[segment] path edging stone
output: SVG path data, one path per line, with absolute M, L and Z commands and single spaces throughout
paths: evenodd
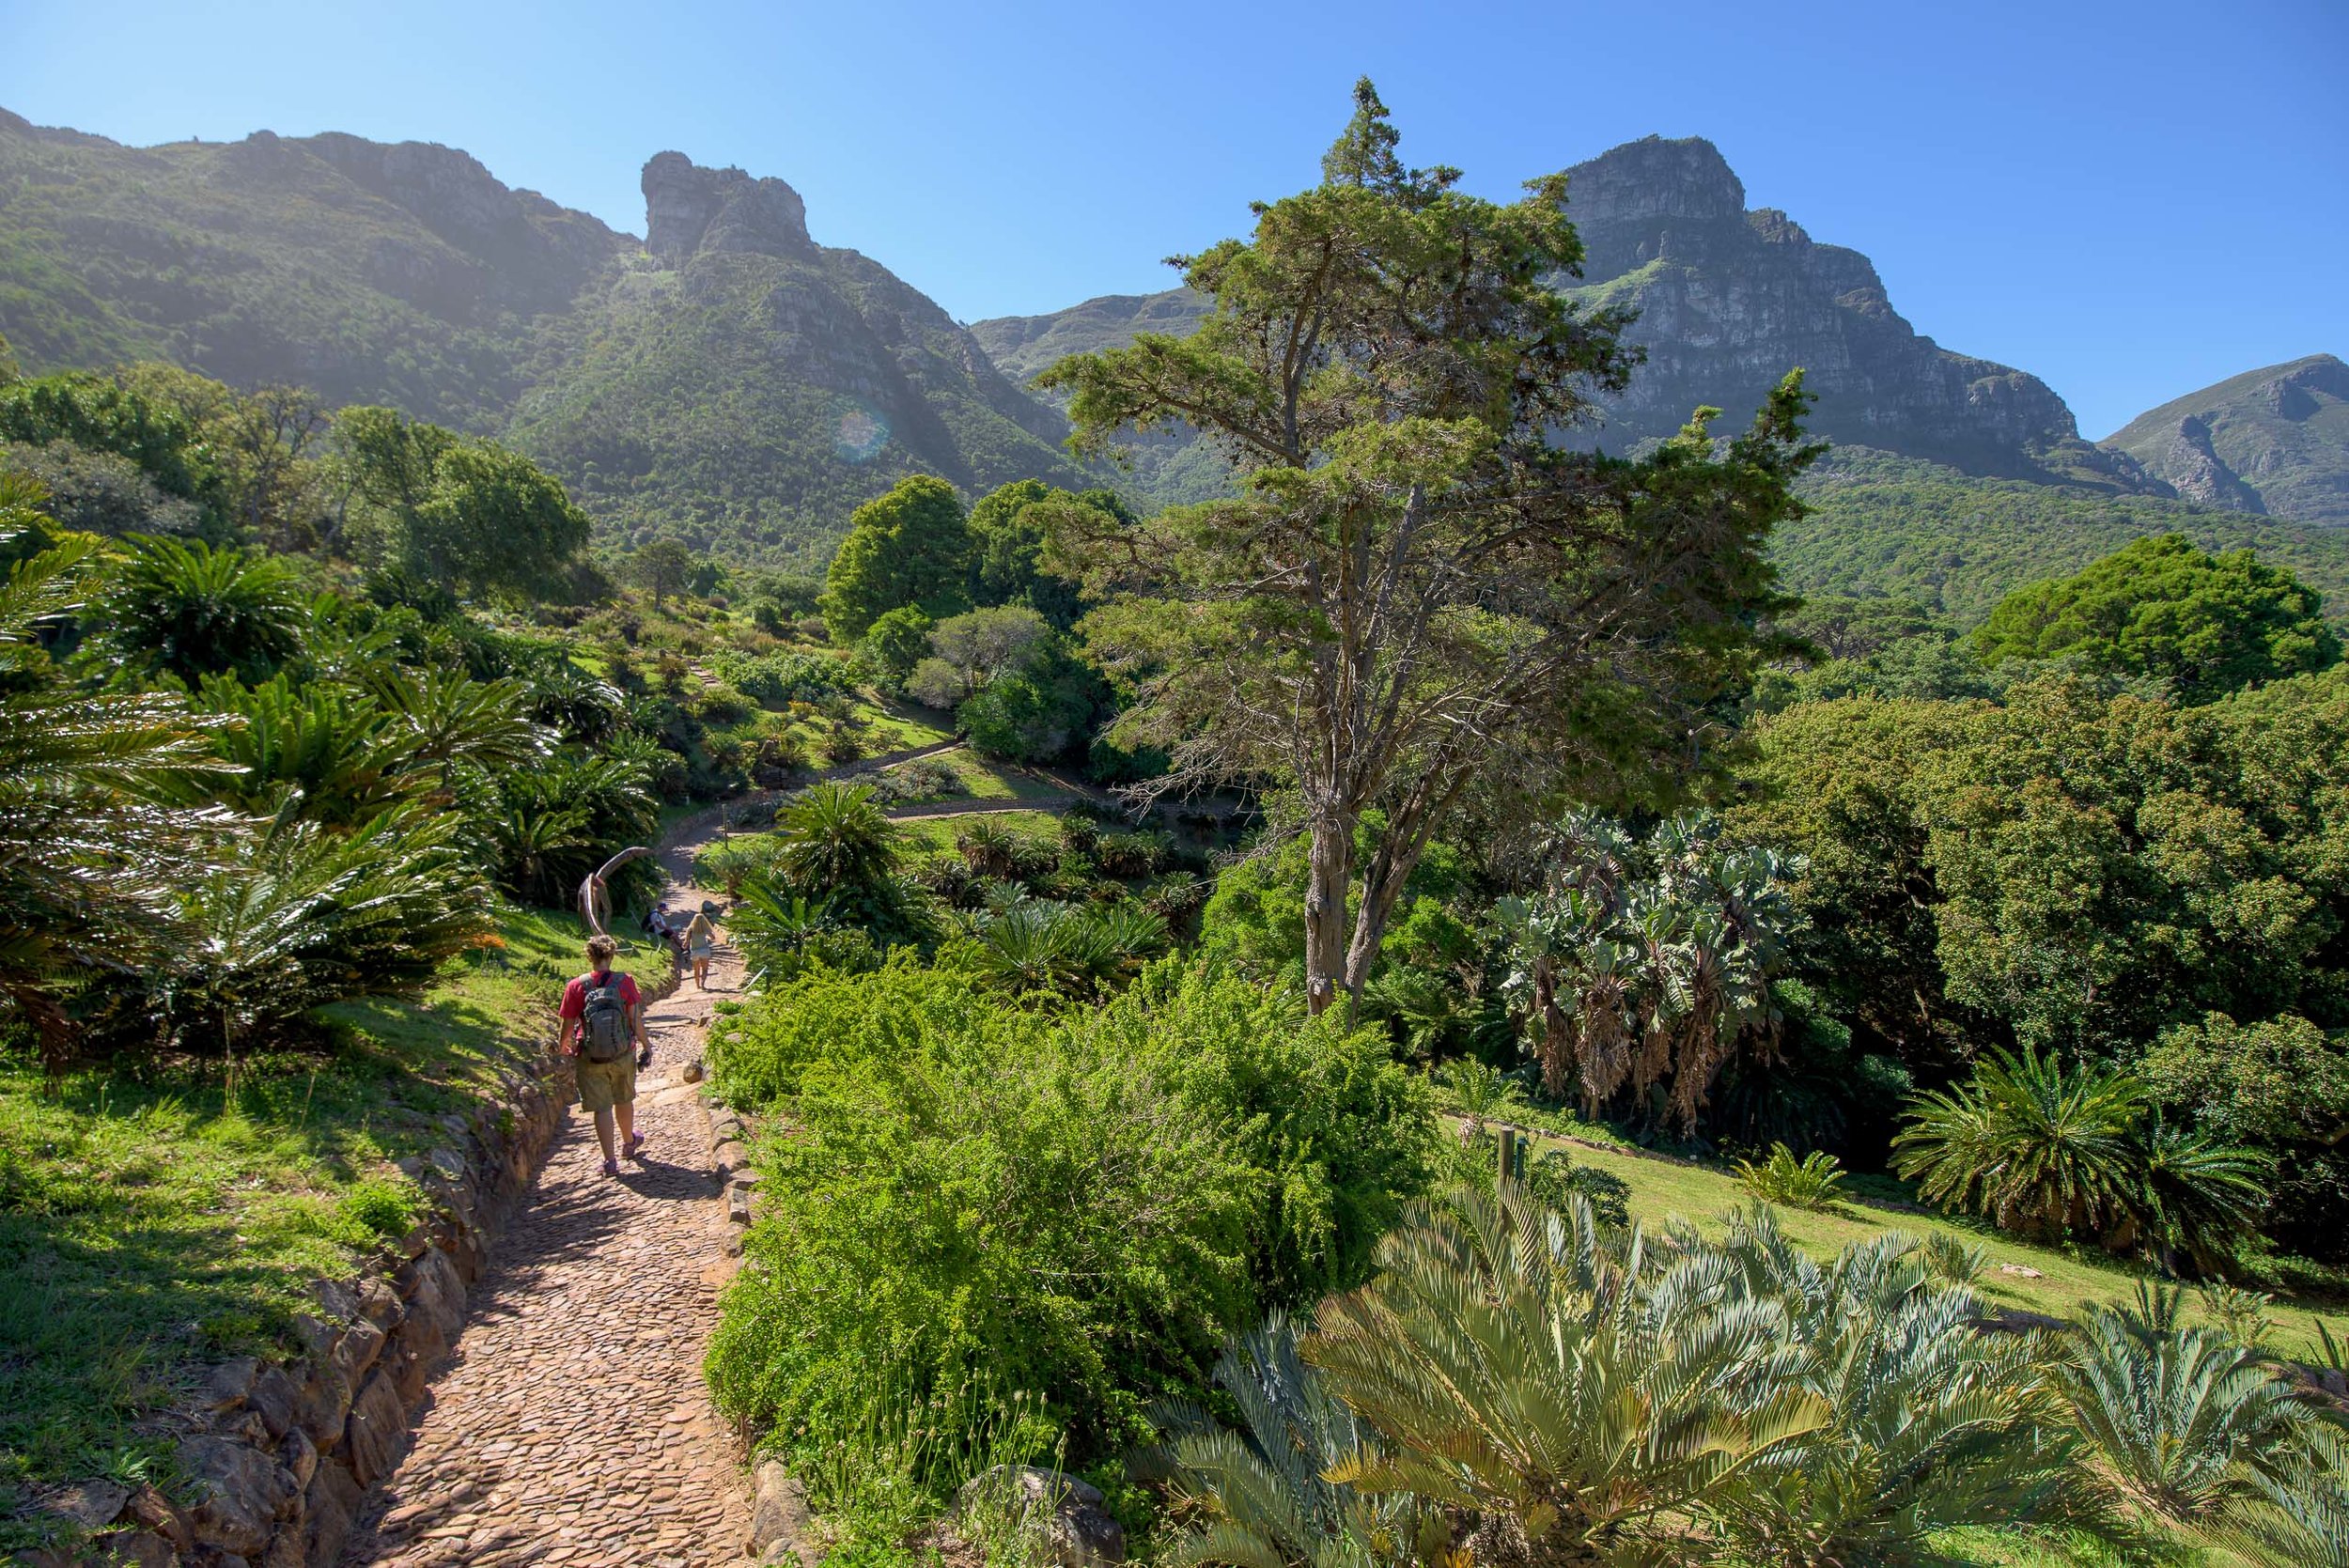
M 486 1269 L 493 1246 L 545 1162 L 573 1094 L 568 1061 L 542 1038 L 531 1059 L 498 1068 L 499 1091 L 469 1110 L 441 1117 L 444 1141 L 395 1163 L 428 1195 L 432 1212 L 420 1225 L 363 1264 L 356 1279 L 313 1281 L 310 1309 L 295 1319 L 303 1353 L 283 1361 L 243 1356 L 203 1372 L 194 1393 L 164 1420 L 179 1436 L 175 1456 L 192 1483 L 184 1508 L 149 1484 L 130 1492 L 104 1518 L 83 1517 L 90 1529 L 111 1529 L 83 1554 L 45 1553 L 42 1568 L 130 1562 L 156 1568 L 333 1568 L 370 1488 L 396 1471 L 412 1438 L 410 1421 L 463 1331 L 468 1290 Z M 641 987 L 647 1004 L 674 993 L 681 979 L 674 963 Z

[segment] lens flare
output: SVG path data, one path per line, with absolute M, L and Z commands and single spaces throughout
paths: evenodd
M 889 441 L 891 432 L 888 424 L 879 413 L 861 402 L 845 398 L 835 419 L 833 441 L 836 455 L 850 463 L 864 463 L 879 456 Z

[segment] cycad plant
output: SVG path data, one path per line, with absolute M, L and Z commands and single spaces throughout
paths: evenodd
M 1912 1122 L 1894 1139 L 1894 1169 L 1919 1184 L 1921 1197 L 1943 1205 L 1983 1214 L 2002 1228 L 2047 1241 L 2075 1232 L 2096 1236 L 2125 1221 L 2137 1208 L 2139 1168 L 2132 1141 L 2147 1102 L 2146 1087 L 2130 1076 L 2085 1063 L 2068 1073 L 2058 1057 L 2026 1048 L 2017 1053 L 1998 1049 L 1977 1065 L 1970 1081 L 1921 1096 Z
M 1686 1547 L 1710 1514 L 1831 1418 L 1828 1402 L 1800 1385 L 1804 1356 L 1792 1346 L 1783 1306 L 1736 1290 L 1736 1267 L 1717 1252 L 1655 1247 L 1641 1232 L 1603 1234 L 1583 1203 L 1556 1215 L 1506 1183 L 1497 1194 L 1462 1190 L 1448 1209 L 1418 1204 L 1379 1246 L 1380 1273 L 1367 1286 L 1325 1301 L 1304 1352 L 1338 1397 L 1382 1436 L 1385 1447 L 1343 1460 L 1324 1473 L 1378 1495 L 1408 1493 L 1428 1507 L 1452 1511 L 1467 1529 L 1458 1545 L 1483 1563 L 1598 1561 Z
M 302 649 L 308 607 L 289 568 L 275 559 L 233 549 L 160 536 L 136 536 L 101 602 L 93 626 L 92 647 L 131 671 L 171 675 L 192 687 L 209 675 L 230 675 L 246 681 L 263 681 Z
M 554 806 L 538 799 L 508 800 L 478 823 L 480 840 L 487 850 L 498 882 L 524 901 L 544 908 L 564 908 L 569 893 L 596 847 L 582 812 Z
M 238 1042 L 272 1032 L 311 1008 L 357 996 L 412 993 L 429 984 L 446 959 L 479 941 L 494 928 L 492 892 L 462 845 L 459 819 L 409 808 L 382 813 L 347 831 L 331 831 L 288 811 L 272 822 L 239 864 L 217 870 L 184 891 L 181 914 L 194 938 L 165 989 L 164 1002 L 187 1048 L 232 1050 Z
M 235 818 L 199 797 L 227 770 L 213 750 L 212 725 L 166 694 L 85 694 L 67 685 L 38 642 L 40 628 L 80 607 L 99 545 L 83 538 L 37 551 L 12 565 L 0 582 L 0 1002 L 31 1026 L 51 1066 L 63 1065 L 74 1038 L 66 1003 L 74 991 L 97 977 L 136 970 L 177 949 L 186 939 L 174 894 L 225 862 Z M 0 475 L 0 546 L 37 535 L 39 490 Z M 175 803 L 185 789 L 194 803 Z
M 900 875 L 897 831 L 873 799 L 871 787 L 826 782 L 810 786 L 778 813 L 772 862 L 774 885 L 786 894 L 829 900 L 838 919 L 868 930 L 882 944 L 919 942 L 931 934 L 930 914 L 916 891 Z
M 1299 1357 L 1295 1330 L 1277 1313 L 1266 1326 L 1227 1344 L 1213 1378 L 1241 1417 L 1239 1430 L 1224 1429 L 1195 1404 L 1170 1404 L 1152 1411 L 1167 1444 L 1143 1462 L 1145 1474 L 1165 1483 L 1172 1514 L 1187 1527 L 1159 1556 L 1167 1568 L 1229 1563 L 1252 1568 L 1392 1568 L 1445 1560 L 1442 1519 L 1407 1493 L 1376 1494 L 1328 1477 L 1334 1468 L 1380 1454 L 1378 1436 L 1330 1392 L 1321 1375 Z
M 1925 1255 L 1906 1236 L 1887 1234 L 1851 1245 L 1828 1263 L 1814 1262 L 1787 1239 L 1766 1208 L 1731 1218 L 1722 1250 L 1741 1270 L 1746 1293 L 1781 1305 L 1798 1385 L 1824 1402 L 1829 1416 L 1817 1430 L 1750 1470 L 1744 1484 L 1716 1496 L 1713 1511 L 1738 1561 L 1837 1568 L 1932 1561 L 1931 1535 L 1954 1526 L 2088 1521 L 2092 1512 L 2070 1481 L 2073 1453 L 2042 1432 L 2053 1430 L 2056 1403 L 2026 1341 L 1979 1331 L 1983 1304 L 1969 1289 L 1941 1287 Z
M 2229 1234 L 2252 1223 L 2262 1204 L 2265 1161 L 2200 1130 L 2168 1123 L 2153 1110 L 2145 1084 L 2129 1075 L 2085 1062 L 2068 1069 L 2058 1057 L 2029 1048 L 1995 1051 L 1977 1065 L 1970 1080 L 1919 1097 L 1909 1123 L 1894 1140 L 1894 1169 L 1919 1183 L 1921 1196 L 1945 1207 L 1980 1213 L 2003 1228 L 2049 1242 L 2074 1236 L 2154 1253 L 2168 1264 L 2184 1254 L 2206 1269 L 2217 1266 L 2229 1250 Z
M 200 709 L 227 722 L 216 733 L 219 753 L 237 771 L 209 786 L 242 810 L 268 817 L 288 810 L 309 820 L 334 825 L 352 824 L 424 794 L 432 779 L 417 768 L 412 736 L 395 716 L 364 692 L 322 682 L 301 685 L 280 675 L 251 688 L 231 677 L 215 676 L 204 681 L 196 702 Z
M 781 974 L 789 972 L 812 941 L 837 927 L 828 899 L 784 893 L 762 879 L 751 878 L 740 883 L 740 901 L 729 921 L 729 935 L 752 970 Z
M 440 769 L 442 793 L 448 792 L 447 769 L 456 763 L 470 763 L 489 769 L 530 766 L 548 754 L 553 736 L 528 714 L 528 689 L 514 679 L 474 680 L 460 670 L 440 667 L 419 670 L 386 664 L 373 671 L 366 689 L 381 707 L 395 716 L 408 734 L 408 750 L 417 765 Z
M 2274 1519 L 2276 1505 L 2316 1515 L 2339 1505 L 2342 1483 L 2339 1432 L 2246 1347 L 2219 1329 L 2181 1325 L 2176 1291 L 2141 1288 L 2135 1307 L 2108 1306 L 2092 1312 L 2072 1328 L 2052 1371 L 2074 1428 L 2086 1442 L 2091 1473 L 2125 1505 L 2172 1529 L 2215 1536 Z

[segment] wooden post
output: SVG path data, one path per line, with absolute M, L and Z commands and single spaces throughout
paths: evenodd
M 1501 1182 L 1513 1179 L 1516 1173 L 1516 1150 L 1517 1135 L 1513 1127 L 1502 1126 L 1498 1128 L 1498 1177 Z

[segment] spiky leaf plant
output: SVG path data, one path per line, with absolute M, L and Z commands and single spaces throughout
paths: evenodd
M 1468 1528 L 1459 1545 L 1480 1562 L 1595 1561 L 1686 1545 L 1699 1520 L 1831 1418 L 1828 1403 L 1800 1385 L 1803 1354 L 1792 1347 L 1783 1306 L 1736 1290 L 1736 1265 L 1717 1251 L 1658 1249 L 1641 1232 L 1603 1234 L 1584 1203 L 1555 1215 L 1506 1183 L 1496 1195 L 1462 1189 L 1448 1207 L 1417 1204 L 1379 1246 L 1380 1274 L 1366 1287 L 1327 1300 L 1304 1354 L 1326 1374 L 1331 1391 L 1384 1436 L 1386 1448 L 1345 1460 L 1326 1473 L 1377 1494 L 1409 1493 L 1426 1506 L 1455 1511 Z

